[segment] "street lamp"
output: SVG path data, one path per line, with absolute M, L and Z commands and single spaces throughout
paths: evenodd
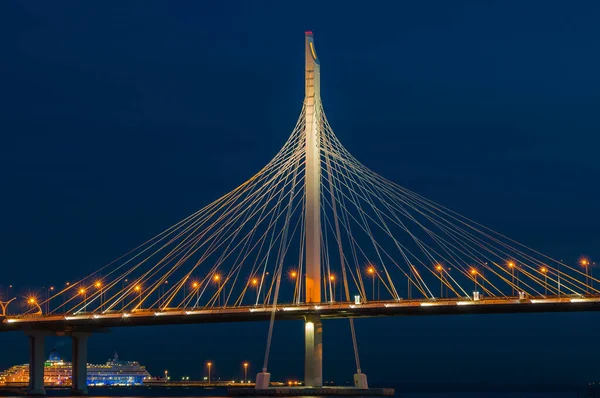
M 544 275 L 544 281 L 545 293 L 543 294 L 547 295 L 547 274 L 548 270 L 545 266 L 540 268 L 540 272 Z
M 258 301 L 259 287 L 258 279 L 257 278 L 253 278 L 251 281 L 251 285 L 256 289 L 256 302 Z
M 46 294 L 46 312 L 48 315 L 50 309 L 49 300 L 50 292 L 55 290 L 53 286 L 51 286 L 47 289 Z
M 9 285 L 6 289 L 6 296 L 5 301 L 8 301 L 10 298 L 10 294 L 9 289 L 12 289 L 13 287 L 13 285 Z
M 244 362 L 243 364 L 244 370 L 244 381 L 245 383 L 249 382 L 247 380 L 247 373 L 249 364 L 248 362 Z
M 165 305 L 166 303 L 165 294 L 166 296 L 166 286 L 163 286 L 168 284 L 168 280 L 165 280 L 163 284 L 159 287 L 159 304 L 161 307 Z
M 441 264 L 437 264 L 435 267 L 436 271 L 438 271 L 440 274 L 440 298 L 444 297 L 443 296 L 443 285 L 444 277 L 443 270 L 444 270 L 442 265 Z
M 333 296 L 331 301 L 334 302 L 336 297 L 336 278 L 334 274 L 331 274 L 329 278 L 331 283 L 333 286 Z
M 63 312 L 66 312 L 66 294 L 62 294 L 63 298 Z M 66 282 L 65 285 L 65 293 L 70 287 L 70 282 Z
M 477 279 L 478 271 L 474 268 L 473 267 L 470 271 L 471 276 L 472 275 L 474 282 L 474 287 L 475 291 L 477 291 L 478 283 L 477 284 Z
M 78 292 L 81 296 L 82 294 L 84 298 L 84 308 L 88 307 L 87 306 L 87 297 L 86 290 L 84 288 L 80 288 Z
M 219 274 L 215 274 L 213 278 L 216 283 L 217 281 L 218 287 L 218 293 L 217 291 L 218 297 L 218 303 L 219 307 L 221 304 L 221 278 Z
M 95 288 L 99 290 L 100 300 L 100 310 L 102 313 L 103 307 L 103 293 L 102 289 L 103 285 L 102 285 L 101 281 L 96 281 L 94 284 Z
M 374 302 L 375 298 L 375 274 L 376 272 L 374 267 L 373 266 L 369 266 L 367 269 L 367 273 L 372 276 L 372 299 Z
M 198 303 L 199 299 L 199 294 L 200 288 L 199 290 L 200 284 L 200 283 L 196 281 L 193 281 L 191 285 L 193 290 L 196 292 L 196 302 L 194 303 L 194 307 L 196 307 Z
M 138 294 L 139 300 L 139 306 L 141 310 L 142 306 L 142 299 L 141 297 L 142 293 L 142 289 L 140 285 L 136 285 L 134 288 L 135 292 L 139 293 Z
M 208 372 L 208 383 L 210 386 L 211 382 L 211 372 L 212 362 L 207 362 Z
M 516 265 L 514 261 L 510 260 L 507 263 L 508 268 L 511 270 L 512 280 L 512 294 L 514 297 L 515 289 L 515 269 Z
M 588 258 L 584 257 L 582 257 L 579 262 L 581 266 L 585 268 L 585 272 L 586 280 L 585 278 L 586 289 L 589 294 L 588 286 L 589 288 L 589 271 L 590 261 Z

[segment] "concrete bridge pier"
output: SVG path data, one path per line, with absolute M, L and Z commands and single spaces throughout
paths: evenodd
M 44 347 L 46 333 L 37 331 L 27 331 L 26 333 L 29 339 L 30 354 L 29 365 L 29 376 L 30 374 L 29 382 L 28 395 L 46 395 L 44 384 L 44 364 L 45 362 Z
M 90 334 L 78 332 L 72 334 L 72 384 L 71 395 L 88 395 L 87 382 L 87 341 Z
M 305 378 L 304 382 L 305 386 L 316 387 L 322 387 L 323 383 L 322 368 L 322 361 L 323 357 L 322 342 L 323 327 L 320 315 L 308 315 L 305 320 Z

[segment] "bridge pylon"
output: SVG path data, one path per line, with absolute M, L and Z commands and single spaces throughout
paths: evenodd
M 310 303 L 321 303 L 321 206 L 320 201 L 321 169 L 320 142 L 321 126 L 320 67 L 314 44 L 314 38 L 312 32 L 308 31 L 305 35 L 305 138 L 306 161 L 305 172 L 305 247 L 306 268 L 305 291 L 306 301 Z M 305 385 L 315 387 L 322 387 L 322 324 L 320 316 L 310 316 L 305 319 Z

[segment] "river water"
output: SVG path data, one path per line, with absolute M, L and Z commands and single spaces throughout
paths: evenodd
M 425 386 L 405 388 L 398 386 L 389 385 L 384 387 L 391 387 L 396 389 L 396 397 L 403 398 L 591 398 L 595 397 L 600 398 L 600 389 L 595 394 L 584 386 L 579 387 L 575 386 L 549 387 L 550 386 L 516 388 L 487 386 L 480 391 L 455 391 L 443 391 L 443 387 L 436 387 L 434 392 Z M 209 389 L 176 387 L 155 387 L 149 388 L 145 387 L 121 388 L 89 388 L 89 397 L 126 398 L 133 397 L 148 398 L 198 397 L 207 398 L 218 398 L 227 397 L 227 388 L 213 388 Z M 68 390 L 47 389 L 48 396 L 65 397 L 70 397 Z

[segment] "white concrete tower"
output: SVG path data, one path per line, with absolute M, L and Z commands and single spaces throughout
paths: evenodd
M 306 155 L 305 180 L 306 216 L 305 220 L 306 260 L 306 271 L 305 292 L 306 302 L 321 303 L 321 235 L 320 202 L 321 170 L 320 147 L 321 134 L 320 117 L 321 109 L 320 86 L 320 67 L 315 48 L 313 34 L 309 30 L 305 38 L 305 115 Z M 322 325 L 320 316 L 309 316 L 305 322 L 305 386 L 322 387 Z

